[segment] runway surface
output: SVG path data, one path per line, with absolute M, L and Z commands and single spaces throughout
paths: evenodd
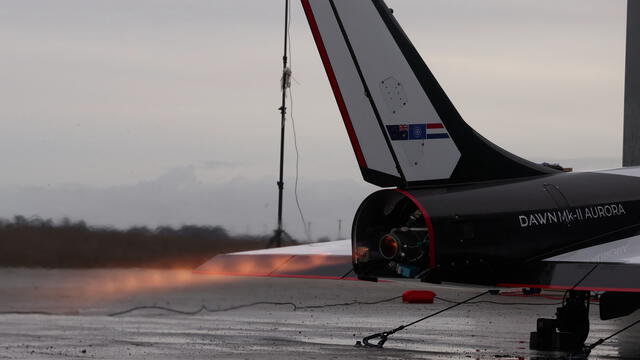
M 553 317 L 558 301 L 551 298 L 487 295 L 477 300 L 496 302 L 463 305 L 407 329 L 391 337 L 383 349 L 358 348 L 353 345 L 364 336 L 393 328 L 449 306 L 445 300 L 461 301 L 487 289 L 432 285 L 406 281 L 377 283 L 349 281 L 267 278 L 232 278 L 198 275 L 182 270 L 78 270 L 0 269 L 0 359 L 65 359 L 69 358 L 120 359 L 423 359 L 562 359 L 564 354 L 529 351 L 528 346 L 529 332 L 534 330 L 537 317 Z M 589 359 L 640 359 L 640 325 L 595 348 Z M 597 318 L 597 305 L 592 307 L 592 328 L 589 343 L 605 337 L 640 317 L 639 313 L 618 320 L 603 322 Z M 433 304 L 403 304 L 399 298 L 376 304 L 329 305 L 355 302 L 374 302 L 399 296 L 407 289 L 426 289 L 435 291 L 440 298 Z M 135 307 L 149 305 L 195 312 L 204 304 L 211 311 L 202 311 L 194 315 L 180 314 L 154 308 L 145 308 L 115 316 L 109 316 Z M 256 302 L 270 302 L 231 310 L 227 309 Z

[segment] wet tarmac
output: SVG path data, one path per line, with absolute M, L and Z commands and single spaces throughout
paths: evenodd
M 452 305 L 445 300 L 460 301 L 487 290 L 483 288 L 466 288 L 410 282 L 370 282 L 271 278 L 228 278 L 192 274 L 187 271 L 133 270 L 64 270 L 0 269 L 0 359 L 58 359 L 77 358 L 110 359 L 468 359 L 565 359 L 567 354 L 532 351 L 528 349 L 529 332 L 534 330 L 536 317 L 553 317 L 558 300 L 547 297 L 486 295 L 477 300 L 484 302 L 461 306 L 408 328 L 390 337 L 384 349 L 358 348 L 353 345 L 364 336 L 399 326 Z M 589 359 L 640 359 L 640 325 L 595 348 Z M 591 343 L 640 318 L 639 314 L 612 321 L 599 321 L 597 305 L 592 307 Z M 404 304 L 397 297 L 408 289 L 427 289 L 436 292 L 439 298 L 432 304 Z M 195 312 L 204 305 L 208 308 L 193 315 L 176 313 L 168 310 Z M 115 316 L 110 316 L 139 306 L 148 306 Z M 386 300 L 377 304 L 364 304 Z

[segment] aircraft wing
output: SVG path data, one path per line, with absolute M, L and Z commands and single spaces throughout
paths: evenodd
M 525 264 L 505 276 L 505 280 L 500 286 L 553 288 L 557 289 L 566 289 L 600 291 L 640 292 L 640 234 L 623 239 L 588 247 L 554 256 L 541 261 Z
M 249 276 L 314 278 L 323 279 L 356 279 L 352 266 L 351 240 L 340 240 L 331 242 L 310 244 L 241 252 L 217 255 L 197 268 L 194 272 L 201 274 Z
M 504 272 L 496 286 L 507 287 L 532 287 L 537 288 L 629 292 L 640 292 L 640 235 L 553 256 L 542 261 L 523 264 Z M 217 255 L 197 268 L 194 272 L 200 274 L 244 276 L 314 278 L 317 279 L 358 279 L 352 268 L 351 240 L 342 240 L 324 243 L 317 243 Z M 485 283 L 484 279 L 474 278 L 457 278 L 455 282 Z

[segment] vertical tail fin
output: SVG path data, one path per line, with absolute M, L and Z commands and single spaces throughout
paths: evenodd
M 383 0 L 301 0 L 310 26 L 363 175 L 365 180 L 375 185 L 407 187 L 434 184 L 459 183 L 533 176 L 551 173 L 556 171 L 522 159 L 496 146 L 475 132 L 461 117 L 386 5 Z

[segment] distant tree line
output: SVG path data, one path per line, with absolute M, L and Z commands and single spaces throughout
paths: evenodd
M 184 225 L 178 228 L 163 226 L 153 229 L 143 226 L 135 226 L 125 230 L 103 227 L 88 226 L 84 221 L 73 221 L 67 218 L 57 221 L 35 217 L 28 218 L 19 215 L 10 220 L 0 218 L 0 266 L 7 267 L 89 268 L 112 267 L 194 268 L 215 255 L 228 252 L 258 249 L 266 246 L 270 235 L 257 236 L 253 235 L 231 235 L 221 226 Z

